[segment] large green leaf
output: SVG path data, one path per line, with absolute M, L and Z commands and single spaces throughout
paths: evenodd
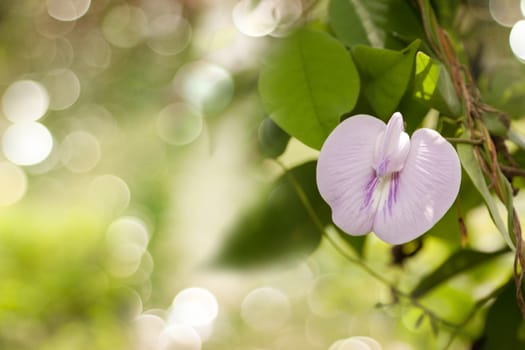
M 330 24 L 336 34 L 347 46 L 364 45 L 375 47 L 399 49 L 405 46 L 409 42 L 422 37 L 424 31 L 418 18 L 416 10 L 410 6 L 408 1 L 404 0 L 369 0 L 365 1 L 355 0 L 331 0 L 329 6 L 329 18 Z
M 398 108 L 398 106 L 409 85 L 413 72 L 414 63 L 416 52 L 420 45 L 420 41 L 416 40 L 403 50 L 399 51 L 384 49 L 373 48 L 366 46 L 356 46 L 353 50 L 353 56 L 361 78 L 362 88 L 362 94 L 377 116 L 384 118 L 389 118 Z
M 504 221 L 501 217 L 496 201 L 490 192 L 479 163 L 474 154 L 473 146 L 469 144 L 458 144 L 457 149 L 460 160 L 464 170 L 468 174 L 474 185 L 483 198 L 489 211 L 490 216 L 506 242 L 511 248 L 514 248 L 510 233 L 506 226 Z M 468 138 L 468 133 L 464 133 L 463 138 Z
M 504 291 L 496 300 L 487 313 L 485 325 L 481 341 L 482 349 L 487 350 L 514 349 L 525 349 L 525 337 L 523 332 L 525 324 L 517 304 L 516 297 L 516 286 L 512 279 L 507 285 Z
M 330 223 L 330 210 L 318 193 L 315 177 L 316 162 L 309 162 L 290 170 L 276 181 L 255 206 L 248 210 L 234 226 L 219 253 L 216 263 L 220 265 L 239 267 L 254 267 L 260 265 L 267 265 L 275 262 L 296 261 L 305 257 L 319 245 L 322 233 L 316 223 L 312 219 L 298 193 L 298 187 L 305 196 L 323 225 Z
M 336 40 L 325 33 L 306 29 L 302 29 L 290 37 L 280 40 L 269 55 L 264 61 L 259 78 L 259 91 L 265 106 L 272 119 L 286 132 L 311 147 L 319 149 L 328 135 L 339 122 L 341 115 L 354 107 L 359 93 L 359 77 L 351 57 L 343 46 Z
M 455 91 L 453 83 L 447 71 L 443 65 L 422 52 L 418 52 L 416 56 L 416 64 L 414 84 L 414 98 L 430 108 L 434 108 L 447 115 L 452 116 L 458 116 L 461 112 L 461 105 Z
M 470 250 L 459 250 L 451 256 L 441 265 L 435 270 L 421 280 L 411 293 L 413 297 L 418 298 L 429 292 L 431 290 L 447 280 L 479 265 L 487 262 L 509 251 L 506 249 L 491 253 L 487 253 Z

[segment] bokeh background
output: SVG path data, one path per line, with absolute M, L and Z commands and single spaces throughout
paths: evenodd
M 233 225 L 244 211 L 284 169 L 270 157 L 282 146 L 269 145 L 266 117 L 257 93 L 257 76 L 262 56 L 278 38 L 305 22 L 326 30 L 326 1 L 289 1 L 279 18 L 252 13 L 234 0 L 1 0 L 0 5 L 0 90 L 1 98 L 0 211 L 0 349 L 12 350 L 129 349 L 151 349 L 168 344 L 167 349 L 193 350 L 204 349 L 328 349 L 336 340 L 358 335 L 373 337 L 387 350 L 429 349 L 441 341 L 409 306 L 379 307 L 390 300 L 389 289 L 349 262 L 324 241 L 311 256 L 294 265 L 284 261 L 262 269 L 224 268 L 214 261 Z M 470 1 L 458 2 L 458 28 L 482 91 L 489 102 L 520 117 L 525 109 L 525 69 L 520 59 L 525 61 L 525 1 Z M 410 286 L 445 259 L 450 249 L 439 237 L 428 239 L 422 252 L 401 267 L 391 265 L 390 247 L 371 237 L 367 240 L 365 260 L 379 273 L 399 280 L 400 286 Z M 434 307 L 449 318 L 460 318 L 463 307 L 505 279 L 498 268 L 512 263 L 507 255 L 469 278 L 457 279 L 433 293 Z M 466 213 L 472 247 L 484 251 L 494 251 L 505 245 L 481 206 Z M 316 158 L 318 153 L 292 139 L 278 160 L 288 168 Z M 467 327 L 466 336 L 451 348 L 466 349 L 483 327 L 481 318 Z M 518 120 L 516 130 L 525 130 Z

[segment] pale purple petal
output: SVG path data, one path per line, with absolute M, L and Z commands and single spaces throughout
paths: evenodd
M 385 131 L 386 126 L 380 119 L 367 115 L 358 115 L 347 119 L 337 126 L 325 142 L 321 150 L 317 166 L 317 183 L 321 195 L 331 207 L 334 223 L 345 232 L 354 235 L 364 235 L 372 230 L 374 219 L 374 211 L 366 203 L 371 201 L 371 196 L 373 192 L 375 173 L 373 166 L 373 160 L 378 136 Z
M 456 151 L 439 133 L 430 129 L 419 129 L 412 135 L 409 154 L 403 169 L 398 174 L 398 182 L 394 188 L 390 188 L 392 193 L 393 205 L 384 207 L 392 210 L 383 210 L 376 213 L 373 230 L 378 237 L 387 242 L 394 244 L 401 244 L 417 238 L 436 224 L 452 205 L 458 193 L 461 180 L 461 167 Z
M 400 171 L 404 165 L 410 148 L 410 140 L 408 134 L 404 132 L 404 128 L 402 115 L 397 111 L 390 119 L 386 127 L 386 130 L 377 138 L 374 156 L 374 167 L 378 176 L 383 176 L 390 173 Z

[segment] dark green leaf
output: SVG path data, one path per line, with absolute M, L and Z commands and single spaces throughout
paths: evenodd
M 388 118 L 396 111 L 401 100 L 406 91 L 412 76 L 415 56 L 420 44 L 420 40 L 416 40 L 406 48 L 400 51 L 396 51 L 385 49 L 381 49 L 364 46 L 356 46 L 353 50 L 353 56 L 361 77 L 362 89 L 362 93 L 378 117 Z
M 483 350 L 520 349 L 525 349 L 525 337 L 523 330 L 525 326 L 525 322 L 522 317 L 516 301 L 516 286 L 512 279 L 505 289 L 496 300 L 487 313 L 485 326 L 482 337 Z
M 280 41 L 264 62 L 259 79 L 259 91 L 265 106 L 270 116 L 281 128 L 307 145 L 314 148 L 319 149 L 328 135 L 339 122 L 341 115 L 354 107 L 359 93 L 359 77 L 351 57 L 343 46 L 336 40 L 325 33 L 304 29 L 291 36 Z
M 411 294 L 413 297 L 418 298 L 429 292 L 431 290 L 447 280 L 479 265 L 487 262 L 509 251 L 506 249 L 491 253 L 485 253 L 477 251 L 467 250 L 459 250 L 451 256 L 441 265 L 434 271 L 422 279 L 419 283 L 413 290 Z
M 330 221 L 330 209 L 320 196 L 317 189 L 315 177 L 316 169 L 316 162 L 309 162 L 290 170 L 276 181 L 256 205 L 246 212 L 234 226 L 224 244 L 216 260 L 216 264 L 237 267 L 252 267 L 290 260 L 296 261 L 305 257 L 319 245 L 322 234 L 307 212 L 296 190 L 296 185 L 300 186 L 317 215 L 326 226 Z
M 416 39 L 421 37 L 424 31 L 418 18 L 416 10 L 410 6 L 408 1 L 402 0 L 369 0 L 365 1 L 351 0 L 331 0 L 329 6 L 329 18 L 330 24 L 336 34 L 347 46 L 364 45 L 381 48 L 386 48 L 399 49 Z
M 290 137 L 287 133 L 282 130 L 273 120 L 269 118 L 265 118 L 261 123 L 259 127 L 258 134 L 258 139 L 260 148 L 263 153 L 271 158 L 275 158 L 281 155 L 285 151 L 289 141 Z
M 422 52 L 418 52 L 416 56 L 416 64 L 414 84 L 414 98 L 429 107 L 436 109 L 449 116 L 458 116 L 461 112 L 461 105 L 455 91 L 453 83 L 445 67 L 439 62 L 433 59 Z
M 492 219 L 498 229 L 509 247 L 514 247 L 511 237 L 505 223 L 501 217 L 496 201 L 491 194 L 482 172 L 480 165 L 474 154 L 473 146 L 469 144 L 458 144 L 457 149 L 460 160 L 464 170 L 468 174 L 474 185 L 483 198 L 486 204 Z M 468 138 L 468 133 L 464 133 L 463 138 Z

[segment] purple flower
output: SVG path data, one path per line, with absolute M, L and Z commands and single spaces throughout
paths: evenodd
M 355 115 L 345 120 L 336 127 L 328 137 L 321 149 L 317 166 L 317 183 L 321 195 L 331 207 L 333 222 L 341 229 L 350 235 L 363 235 L 372 231 L 383 241 L 393 244 L 401 244 L 417 238 L 431 228 L 449 209 L 457 196 L 461 180 L 461 168 L 458 156 L 453 146 L 434 130 L 425 128 L 419 129 L 410 137 L 404 130 L 402 114 L 395 112 L 387 124 L 377 118 L 367 115 Z

